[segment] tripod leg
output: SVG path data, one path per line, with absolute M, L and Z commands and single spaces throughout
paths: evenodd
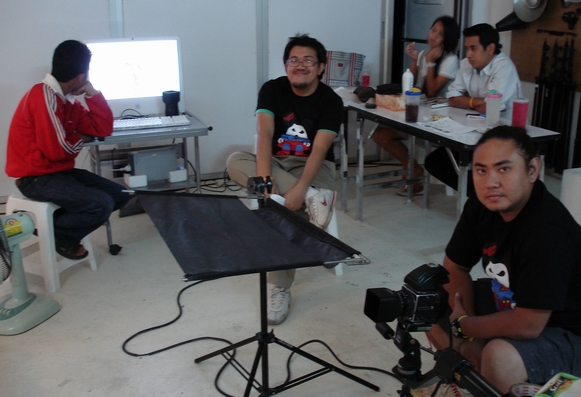
M 257 338 L 258 337 L 254 336 L 227 347 L 221 349 L 203 356 L 196 359 L 195 358 L 195 363 L 199 363 L 208 359 L 222 354 L 253 342 L 257 341 Z
M 400 397 L 412 397 L 410 389 L 410 387 L 404 384 L 402 385 L 402 389 L 397 391 Z
M 330 370 L 346 377 L 371 389 L 375 391 L 380 391 L 379 387 L 373 384 L 353 375 L 348 372 L 341 369 L 300 349 L 285 342 L 275 337 L 274 342 L 281 346 L 286 348 L 297 354 L 302 356 Z M 321 372 L 320 375 L 321 375 L 327 372 Z
M 265 347 L 266 346 L 259 342 L 259 344 L 253 364 L 248 380 L 244 395 L 244 397 L 249 397 L 252 386 L 257 372 L 258 366 Z M 268 388 L 268 384 L 263 384 L 261 389 Z

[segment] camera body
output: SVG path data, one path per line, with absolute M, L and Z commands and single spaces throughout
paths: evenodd
M 451 347 L 433 352 L 422 347 L 418 341 L 411 336 L 410 331 L 429 331 L 432 325 L 445 316 L 448 305 L 448 294 L 442 285 L 449 282 L 448 271 L 440 265 L 430 263 L 422 265 L 411 272 L 404 278 L 404 285 L 400 291 L 393 291 L 386 288 L 375 288 L 367 290 L 364 313 L 376 323 L 376 328 L 385 339 L 393 339 L 394 343 L 404 354 L 393 369 L 394 376 L 402 382 L 403 386 L 398 392 L 401 397 L 412 397 L 411 390 L 428 386 L 437 382 L 454 383 L 467 390 L 475 397 L 503 397 L 501 393 L 474 370 L 474 365 Z M 435 367 L 425 374 L 421 373 L 421 350 L 432 353 L 436 361 Z M 398 319 L 395 331 L 386 323 Z
M 264 178 L 260 176 L 256 176 L 254 177 L 250 177 L 247 181 L 247 191 L 249 195 L 262 195 L 266 193 L 271 194 L 273 186 L 273 182 L 272 177 L 268 176 Z
M 442 285 L 449 282 L 447 270 L 440 265 L 431 263 L 422 265 L 411 272 L 405 277 L 403 288 L 399 291 L 395 291 L 385 288 L 373 288 L 367 290 L 364 311 L 367 316 L 376 323 L 386 323 L 398 319 L 400 323 L 404 325 L 407 331 L 427 331 L 431 329 L 431 325 L 437 322 L 439 318 L 444 316 L 448 301 L 448 294 Z

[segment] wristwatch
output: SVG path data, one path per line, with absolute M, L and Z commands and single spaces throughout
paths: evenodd
M 436 65 L 436 63 L 434 62 L 428 62 L 426 63 L 427 67 L 435 67 Z
M 451 332 L 454 337 L 463 339 L 467 339 L 471 341 L 475 338 L 466 335 L 462 333 L 462 329 L 460 323 L 461 320 L 469 316 L 463 315 L 459 317 L 452 321 L 451 326 Z

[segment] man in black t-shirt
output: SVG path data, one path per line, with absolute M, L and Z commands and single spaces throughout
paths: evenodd
M 271 177 L 273 181 L 272 197 L 295 212 L 305 206 L 311 222 L 322 229 L 326 228 L 332 216 L 336 193 L 334 189 L 336 176 L 332 145 L 338 133 L 342 120 L 343 105 L 340 97 L 329 87 L 320 81 L 326 66 L 326 49 L 320 42 L 306 35 L 298 35 L 289 39 L 283 58 L 287 75 L 266 82 L 260 90 L 256 113 L 258 135 L 256 153 L 235 152 L 229 157 L 227 166 L 229 177 L 239 185 L 246 186 L 248 179 L 254 176 Z M 268 273 L 270 287 L 268 315 L 269 324 L 280 324 L 286 319 L 290 306 L 290 288 L 293 282 L 295 269 Z
M 477 144 L 473 157 L 473 179 L 476 193 L 469 198 L 446 250 L 444 265 L 450 274 L 450 284 L 443 285 L 449 293 L 452 312 L 450 316 L 454 347 L 470 360 L 485 378 L 505 394 L 514 383 L 526 382 L 544 384 L 556 373 L 563 372 L 581 376 L 581 228 L 560 201 L 550 194 L 542 182 L 537 179 L 542 166 L 524 129 L 502 126 L 493 129 L 484 134 Z M 490 314 L 480 315 L 475 312 L 474 290 L 470 271 L 481 259 L 485 273 L 492 279 L 492 289 L 497 311 Z M 435 325 L 429 335 L 437 348 L 442 349 L 448 346 L 448 331 Z

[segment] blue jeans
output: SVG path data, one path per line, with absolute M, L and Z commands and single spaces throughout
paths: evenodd
M 23 195 L 34 200 L 52 202 L 60 207 L 54 214 L 54 226 L 55 240 L 58 245 L 67 248 L 73 247 L 77 244 L 86 236 L 106 222 L 113 211 L 122 208 L 130 198 L 129 194 L 122 192 L 125 187 L 86 170 L 74 168 L 70 170 L 45 175 L 20 178 L 16 184 Z

